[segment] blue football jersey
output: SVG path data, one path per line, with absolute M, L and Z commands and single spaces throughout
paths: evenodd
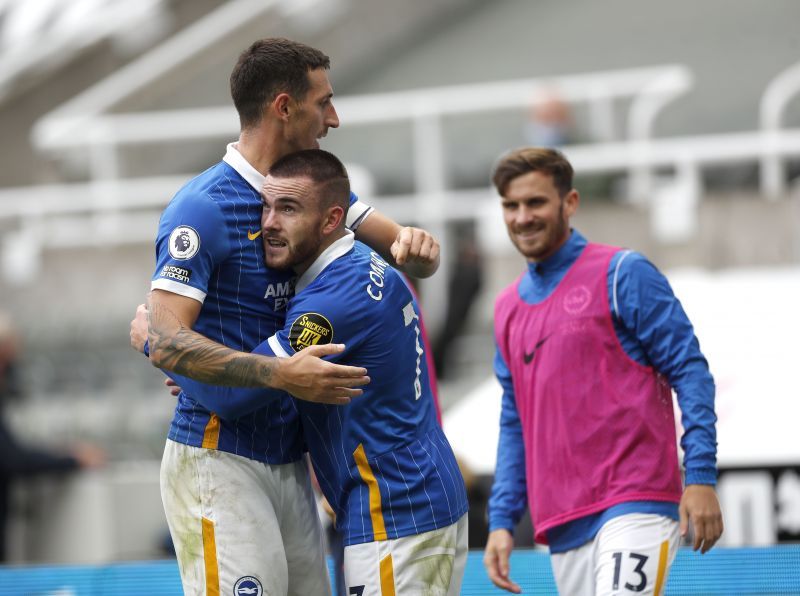
M 150 288 L 169 291 L 198 300 L 203 305 L 193 330 L 232 349 L 249 351 L 283 327 L 288 300 L 293 295 L 294 277 L 291 273 L 269 270 L 265 264 L 261 233 L 262 204 L 259 193 L 265 178 L 247 162 L 231 143 L 223 160 L 187 183 L 175 196 L 162 214 L 156 242 L 156 268 Z M 199 384 L 167 372 L 185 389 L 179 396 L 168 437 L 175 441 L 195 446 L 222 450 L 260 461 L 276 464 L 296 461 L 303 451 L 296 408 L 288 396 L 276 399 L 274 391 L 250 391 L 250 398 L 265 406 L 249 409 L 245 414 L 228 417 L 219 415 L 217 406 L 226 405 L 231 393 L 224 388 L 206 386 L 210 391 L 204 392 Z M 355 230 L 372 210 L 351 193 L 348 225 Z
M 272 271 L 266 267 L 260 234 L 262 205 L 259 192 L 264 177 L 248 164 L 236 149 L 229 145 L 225 159 L 185 184 L 162 213 L 156 244 L 156 268 L 150 288 L 165 290 L 199 300 L 203 305 L 193 330 L 232 349 L 249 351 L 283 327 L 287 303 L 293 292 L 293 277 L 289 273 Z M 190 445 L 222 450 L 253 459 L 270 463 L 284 463 L 297 460 L 303 452 L 296 409 L 289 398 L 273 400 L 266 406 L 234 420 L 222 419 L 196 395 L 184 390 L 179 396 L 168 437 L 172 440 Z
M 345 343 L 346 351 L 331 358 L 336 362 L 366 367 L 371 379 L 363 394 L 346 406 L 330 406 L 297 400 L 304 435 L 321 488 L 336 514 L 336 525 L 347 545 L 413 535 L 455 523 L 468 509 L 464 483 L 451 448 L 437 421 L 420 331 L 417 303 L 399 274 L 367 247 L 355 241 L 350 233 L 330 246 L 297 281 L 296 294 L 290 302 L 285 327 L 266 342 L 271 352 L 286 357 L 312 344 Z

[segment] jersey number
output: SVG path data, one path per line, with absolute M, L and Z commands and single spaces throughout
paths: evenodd
M 638 575 L 639 580 L 638 584 L 625 583 L 625 589 L 635 592 L 640 592 L 644 590 L 647 585 L 647 579 L 645 574 L 643 568 L 649 556 L 631 552 L 628 554 L 630 559 L 635 559 L 637 562 L 633 572 Z M 612 590 L 619 590 L 620 574 L 623 554 L 622 552 L 616 552 L 612 554 L 615 562 Z
M 352 596 L 362 596 L 365 589 L 365 585 L 361 585 L 357 586 L 353 586 L 349 587 L 349 595 Z
M 419 325 L 419 317 L 414 308 L 413 302 L 409 302 L 402 310 L 404 319 L 404 325 L 407 327 L 414 322 L 415 338 L 415 347 L 417 355 L 415 372 L 416 372 L 414 383 L 415 400 L 419 399 L 422 393 L 421 380 L 421 360 L 424 353 L 421 342 L 421 333 Z

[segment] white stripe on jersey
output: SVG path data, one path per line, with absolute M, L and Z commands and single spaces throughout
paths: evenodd
M 339 441 L 339 447 L 341 448 L 344 465 L 339 463 L 339 459 L 336 455 L 336 448 L 332 446 L 329 450 L 327 441 L 321 440 L 321 444 L 330 463 L 340 470 L 344 467 L 351 479 L 355 480 L 347 462 L 348 462 L 347 453 L 344 448 L 344 441 Z M 323 434 L 310 415 L 303 418 L 303 423 L 317 434 L 323 440 L 326 435 Z M 363 501 L 361 497 L 361 485 L 359 485 L 359 505 L 361 509 L 361 529 L 364 535 L 366 535 L 366 528 L 364 525 L 364 508 Z M 321 477 L 325 478 L 325 483 L 332 489 L 339 486 L 339 482 L 333 483 L 321 474 L 321 470 L 315 469 Z M 328 415 L 324 417 L 329 427 L 334 417 L 330 415 L 331 407 L 326 408 Z M 340 431 L 342 426 L 341 414 L 338 407 L 334 407 L 338 417 L 337 419 Z M 346 512 L 343 508 L 336 512 L 337 517 Z M 338 505 L 334 502 L 330 502 L 331 508 Z M 275 336 L 270 337 L 270 346 L 273 345 L 271 341 Z
M 360 517 L 362 525 L 362 536 L 366 536 L 366 530 L 364 520 L 364 502 L 363 493 L 366 488 L 367 492 L 367 500 L 369 497 L 369 487 L 362 483 L 363 484 L 358 485 L 358 493 Z M 352 534 L 351 530 L 348 535 L 348 536 Z M 374 527 L 373 529 L 373 539 L 374 537 Z M 348 528 L 349 531 L 352 526 Z
M 307 417 L 303 419 L 303 423 L 308 422 L 310 426 L 319 437 L 324 437 L 316 425 L 311 418 Z M 314 471 L 318 471 L 320 477 L 325 479 L 326 485 L 327 483 L 332 489 L 334 485 L 322 474 L 321 470 L 321 466 L 316 466 Z M 328 457 L 329 461 L 336 461 L 334 455 L 333 457 L 326 444 L 323 440 L 322 443 Z M 328 503 L 333 507 L 335 506 L 335 503 Z M 340 514 L 337 512 L 337 516 Z
M 238 212 L 238 205 L 244 202 L 246 210 L 247 221 L 249 221 L 249 206 L 246 200 L 241 195 L 229 177 L 226 175 L 223 176 L 239 200 L 238 203 L 227 199 L 228 193 L 222 194 L 226 199 L 230 201 L 233 206 L 233 214 L 236 224 L 236 230 L 240 229 L 240 222 Z M 240 341 L 239 345 L 244 346 L 244 333 L 243 329 L 244 321 L 244 314 L 241 307 L 241 290 L 242 266 L 238 268 L 236 295 L 236 303 L 239 315 Z M 240 253 L 244 254 L 244 244 L 242 241 L 242 234 L 237 234 Z M 237 426 L 237 450 L 238 448 L 238 424 Z
M 285 457 L 284 448 L 283 450 L 284 440 L 284 434 L 286 426 L 282 414 L 282 409 L 279 403 L 285 398 L 281 398 L 278 400 L 274 400 L 268 407 L 268 411 L 271 411 L 273 407 L 277 407 L 277 414 L 279 418 L 280 426 L 280 442 L 279 444 L 281 456 L 283 459 Z M 269 441 L 269 437 L 267 440 Z
M 432 502 L 429 495 L 427 491 L 425 474 L 424 476 L 421 469 L 417 463 L 409 446 L 405 446 L 413 462 L 418 469 L 420 476 L 422 480 L 423 488 L 424 493 L 428 499 L 433 521 L 438 524 Z
M 398 533 L 396 521 L 394 517 L 392 505 L 392 500 L 390 486 L 388 482 L 385 478 L 382 471 L 378 459 L 374 462 L 380 476 L 383 480 L 386 487 L 387 493 L 387 501 L 389 508 L 389 512 L 391 516 L 392 520 L 392 524 L 394 528 L 394 532 L 395 536 Z
M 340 447 L 345 464 L 345 469 L 352 480 L 356 480 L 352 473 L 350 466 L 348 464 L 348 458 L 345 449 L 342 430 L 343 428 L 343 424 L 340 407 L 334 406 L 331 408 L 327 408 L 328 414 L 327 419 L 329 426 L 332 417 L 330 414 L 331 409 L 336 412 L 339 426 Z M 359 488 L 359 498 L 360 514 L 362 525 L 362 535 L 366 535 L 366 530 L 364 521 L 363 506 L 363 502 L 361 494 L 361 488 Z M 339 466 L 337 459 L 336 461 L 337 467 Z M 360 479 L 363 483 L 363 479 Z
M 452 519 L 452 509 L 449 501 L 448 492 L 445 487 L 443 479 L 440 474 L 438 470 L 438 466 L 434 463 L 434 469 L 441 485 L 448 507 L 448 514 Z M 432 461 L 431 455 L 424 446 L 421 441 L 418 440 L 420 446 L 430 460 Z
M 259 257 L 258 246 L 258 242 L 249 242 L 250 246 L 252 250 L 254 262 L 258 265 L 257 272 L 258 275 L 265 275 L 268 273 L 266 263 Z M 259 344 L 264 341 L 264 333 L 261 328 L 261 318 L 256 316 L 257 328 L 257 336 Z M 246 202 L 247 218 L 250 222 L 250 204 Z M 258 220 L 260 225 L 261 213 L 262 209 L 259 205 L 259 215 Z M 247 324 L 251 324 L 249 320 Z M 261 200 L 259 195 L 259 201 Z
M 173 280 L 161 279 L 156 279 L 151 282 L 151 290 L 163 290 L 172 293 L 191 298 L 203 304 L 206 296 L 206 293 L 189 285 L 177 282 Z
M 195 401 L 192 406 L 192 416 L 186 431 L 186 444 L 190 444 L 189 443 L 191 436 L 191 432 L 193 428 L 194 423 L 197 416 L 197 405 Z M 201 442 L 202 444 L 202 439 Z
M 224 201 L 232 204 L 232 213 L 236 223 L 236 228 L 238 229 L 239 218 L 236 207 L 237 203 L 228 198 L 228 193 L 224 191 L 218 181 L 216 188 L 220 196 L 220 201 Z M 222 316 L 221 301 L 217 300 L 217 305 L 219 321 L 219 326 L 222 344 L 228 346 L 228 342 L 225 336 L 225 327 L 223 324 Z M 235 439 L 233 453 L 239 456 L 239 424 L 234 424 Z M 244 339 L 242 327 L 242 323 L 243 313 L 239 305 L 239 319 L 240 334 L 238 346 L 244 347 Z M 229 186 L 236 194 L 240 200 L 241 197 L 228 176 L 224 176 Z M 235 304 L 240 305 L 240 283 L 237 287 L 236 293 Z M 219 275 L 220 271 L 218 267 L 216 272 L 217 286 L 219 288 Z M 239 281 L 241 278 L 241 264 L 238 269 Z M 240 240 L 239 244 L 241 249 L 242 245 Z
M 337 414 L 340 429 L 344 428 L 343 427 L 343 423 L 341 415 L 341 409 L 337 406 L 332 407 Z M 356 480 L 352 473 L 349 466 L 346 466 L 346 471 L 347 469 L 348 474 L 352 480 Z M 340 439 L 340 444 L 343 455 L 347 455 L 344 449 L 344 441 Z M 340 437 L 343 435 L 340 431 Z
M 623 260 L 633 251 L 627 250 L 621 256 L 617 262 L 614 273 L 612 285 L 613 307 L 616 318 L 618 319 L 620 318 L 617 298 L 617 286 L 619 270 Z
M 278 357 L 285 358 L 290 357 L 277 338 L 277 334 L 270 337 L 267 341 L 274 354 Z
M 414 513 L 414 507 L 411 501 L 409 496 L 410 490 L 404 476 L 403 475 L 398 461 L 394 452 L 392 452 L 392 456 L 397 466 L 398 472 L 403 480 L 404 484 L 406 487 L 406 496 L 409 503 L 409 509 L 415 529 L 415 534 L 420 534 L 416 524 Z
M 346 227 L 355 232 L 358 228 L 374 209 L 359 200 L 349 206 L 346 219 Z
M 453 488 L 455 494 L 459 494 L 458 488 L 456 482 L 450 469 L 447 465 L 447 459 L 443 458 L 440 450 L 436 443 L 435 439 L 438 438 L 441 442 L 441 437 L 437 435 L 431 443 L 436 450 L 438 455 L 441 460 L 445 462 L 445 468 L 451 481 Z M 448 491 L 444 491 L 446 495 Z

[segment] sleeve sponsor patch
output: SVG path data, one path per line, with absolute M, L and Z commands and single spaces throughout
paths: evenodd
M 161 278 L 170 279 L 182 283 L 188 284 L 192 273 L 190 269 L 169 265 L 165 265 L 162 269 L 160 275 Z
M 169 253 L 174 259 L 183 260 L 189 259 L 196 255 L 200 246 L 200 237 L 196 230 L 192 227 L 183 225 L 175 228 L 171 233 L 169 239 Z
M 331 343 L 333 336 L 333 327 L 329 320 L 319 313 L 306 313 L 297 317 L 292 324 L 289 335 L 289 342 L 294 351 L 298 352 L 303 349 L 312 345 L 322 345 Z

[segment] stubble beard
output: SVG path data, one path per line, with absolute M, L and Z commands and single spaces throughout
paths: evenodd
M 546 226 L 538 232 L 543 232 L 545 237 L 535 245 L 530 247 L 525 247 L 523 243 L 518 239 L 512 238 L 513 243 L 517 249 L 524 257 L 530 261 L 538 262 L 546 259 L 553 255 L 560 246 L 569 229 L 569 223 L 564 216 L 564 202 L 562 198 L 559 208 L 557 221 L 553 227 Z
M 306 239 L 295 245 L 287 243 L 285 258 L 276 259 L 273 257 L 266 256 L 266 263 L 269 268 L 278 271 L 285 271 L 294 270 L 300 265 L 306 264 L 310 265 L 311 260 L 318 248 L 311 240 Z

